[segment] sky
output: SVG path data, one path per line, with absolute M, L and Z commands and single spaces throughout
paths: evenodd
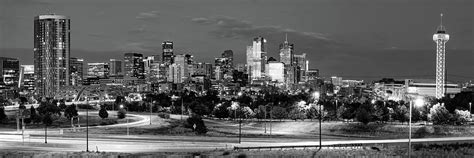
M 125 52 L 139 52 L 145 55 L 161 54 L 161 43 L 166 40 L 174 41 L 175 54 L 188 53 L 193 54 L 196 61 L 213 63 L 213 59 L 228 49 L 233 50 L 236 62 L 245 63 L 246 46 L 250 45 L 254 37 L 261 36 L 267 39 L 267 47 L 269 56 L 279 59 L 279 44 L 283 42 L 287 33 L 289 43 L 294 43 L 296 54 L 306 53 L 312 69 L 319 69 L 322 76 L 341 76 L 345 79 L 377 80 L 383 77 L 404 78 L 418 78 L 435 79 L 435 44 L 431 38 L 440 22 L 440 13 L 444 14 L 443 23 L 451 37 L 447 45 L 447 66 L 448 80 L 458 82 L 474 79 L 474 39 L 473 25 L 474 21 L 474 1 L 470 0 L 0 0 L 0 56 L 20 58 L 21 64 L 33 64 L 33 19 L 36 15 L 53 13 L 70 17 L 71 21 L 71 56 L 83 58 L 88 62 L 105 62 L 112 58 L 122 59 Z

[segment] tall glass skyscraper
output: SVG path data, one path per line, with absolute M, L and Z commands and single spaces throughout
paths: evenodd
M 34 70 L 37 77 L 36 83 L 35 83 L 37 90 L 39 96 L 52 97 L 58 92 L 61 87 L 66 86 L 70 84 L 69 62 L 70 54 L 70 19 L 66 16 L 50 14 L 51 15 L 39 15 L 34 18 Z
M 143 55 L 138 53 L 125 53 L 124 58 L 124 65 L 125 76 L 130 77 L 134 77 L 140 79 L 144 79 L 145 77 L 144 64 L 143 59 Z
M 167 65 L 169 65 L 173 63 L 174 63 L 173 58 L 173 42 L 171 41 L 164 41 L 162 44 L 162 62 Z
M 280 62 L 284 63 L 286 65 L 292 65 L 293 61 L 294 49 L 294 45 L 289 43 L 286 36 L 284 43 L 280 44 Z
M 264 66 L 266 62 L 266 52 L 265 46 L 266 40 L 262 37 L 257 37 L 253 39 L 253 41 L 252 46 L 247 46 L 247 71 L 251 80 L 260 79 L 263 77 L 262 72 L 265 72 L 265 68 Z

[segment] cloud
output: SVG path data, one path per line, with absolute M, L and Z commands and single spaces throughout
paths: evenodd
M 147 19 L 154 19 L 158 17 L 159 12 L 157 11 L 150 11 L 148 12 L 143 12 L 139 13 L 136 17 L 136 19 L 146 20 Z
M 213 36 L 217 38 L 241 39 L 248 40 L 260 35 L 267 39 L 270 43 L 282 43 L 287 33 L 290 42 L 298 44 L 296 47 L 303 48 L 299 50 L 325 49 L 332 48 L 336 48 L 344 45 L 343 43 L 331 38 L 332 37 L 328 34 L 312 32 L 301 32 L 293 29 L 285 28 L 279 26 L 267 25 L 260 26 L 252 24 L 251 22 L 230 17 L 222 16 L 215 17 L 199 17 L 191 19 L 191 21 L 198 24 L 215 26 L 213 27 L 217 28 L 209 32 Z

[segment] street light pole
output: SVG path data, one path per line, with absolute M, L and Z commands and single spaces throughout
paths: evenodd
M 242 111 L 240 105 L 239 108 L 241 110 L 239 120 L 239 145 L 241 142 L 241 131 L 242 117 Z
M 319 105 L 319 141 L 320 149 L 322 149 L 322 145 L 321 147 L 322 143 L 322 107 L 323 106 Z
M 411 134 L 412 126 L 411 128 L 412 116 L 412 111 L 413 101 L 410 101 L 409 108 L 409 145 L 408 154 L 409 158 L 411 155 Z
M 89 152 L 88 147 L 88 143 L 89 145 L 88 140 L 88 108 L 86 108 L 86 152 Z

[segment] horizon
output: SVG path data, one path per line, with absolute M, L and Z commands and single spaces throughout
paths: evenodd
M 287 33 L 289 42 L 295 44 L 295 54 L 307 53 L 311 69 L 319 69 L 322 77 L 339 76 L 348 79 L 379 80 L 383 78 L 411 77 L 435 79 L 435 44 L 431 38 L 440 22 L 439 14 L 444 13 L 443 24 L 452 38 L 447 44 L 447 66 L 448 80 L 453 82 L 468 81 L 474 78 L 472 71 L 474 64 L 470 59 L 474 58 L 472 40 L 474 33 L 472 29 L 473 15 L 465 13 L 473 9 L 473 2 L 468 0 L 459 0 L 447 2 L 441 0 L 431 1 L 429 6 L 424 5 L 429 0 L 415 1 L 362 1 L 354 2 L 345 0 L 337 1 L 320 0 L 316 1 L 301 0 L 297 1 L 272 1 L 272 5 L 265 5 L 269 0 L 229 1 L 203 0 L 198 3 L 190 1 L 160 1 L 140 0 L 136 1 L 120 0 L 116 1 L 104 0 L 99 2 L 90 0 L 79 1 L 67 0 L 63 1 L 49 0 L 24 0 L 18 1 L 9 0 L 0 2 L 1 11 L 0 20 L 0 51 L 2 56 L 18 58 L 22 65 L 33 64 L 33 18 L 38 15 L 51 13 L 68 16 L 71 20 L 71 57 L 83 58 L 88 63 L 109 61 L 109 59 L 122 59 L 125 52 L 138 52 L 147 56 L 156 53 L 161 55 L 161 42 L 168 40 L 174 41 L 175 54 L 189 53 L 195 56 L 195 61 L 210 63 L 226 49 L 233 50 L 237 63 L 244 63 L 245 49 L 251 42 L 253 37 L 262 36 L 268 40 L 269 57 L 278 58 L 278 45 L 284 41 Z M 81 5 L 81 9 L 77 9 L 76 5 Z

